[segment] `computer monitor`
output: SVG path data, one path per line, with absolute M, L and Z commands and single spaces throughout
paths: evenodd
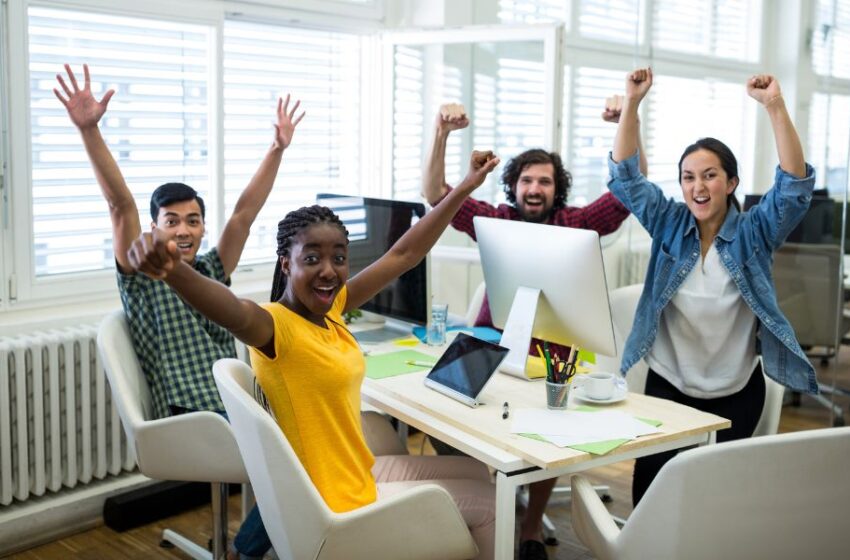
M 821 244 L 840 244 L 840 239 L 841 222 L 840 217 L 842 212 L 841 203 L 830 198 L 826 189 L 818 189 L 813 192 L 809 207 L 804 217 L 784 241 L 794 243 Z M 762 195 L 754 194 L 746 194 L 744 201 L 743 211 L 748 211 L 761 200 Z
M 504 330 L 500 344 L 511 350 L 500 367 L 500 371 L 528 379 L 525 370 L 531 336 L 563 345 L 575 345 L 593 352 L 613 356 L 617 353 L 610 310 L 607 285 L 598 233 L 594 231 L 491 218 L 475 217 L 473 221 L 477 238 L 488 298 L 494 325 Z
M 425 206 L 419 203 L 321 193 L 317 195 L 317 203 L 331 208 L 341 219 L 349 232 L 348 256 L 351 277 L 382 257 L 398 239 L 419 219 L 425 215 Z M 388 322 L 388 326 L 394 328 L 396 338 L 399 331 L 409 331 L 412 325 L 424 325 L 428 322 L 430 306 L 429 260 L 427 256 L 423 261 L 387 286 L 360 309 L 381 315 L 396 322 Z

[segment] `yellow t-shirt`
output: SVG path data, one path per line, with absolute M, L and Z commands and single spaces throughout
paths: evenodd
M 339 513 L 349 511 L 376 501 L 376 485 L 370 470 L 375 461 L 363 437 L 360 416 L 360 390 L 365 372 L 365 361 L 356 340 L 344 326 L 342 314 L 347 296 L 347 288 L 343 286 L 326 318 L 327 328 L 320 327 L 278 303 L 263 304 L 263 308 L 271 313 L 275 327 L 275 359 L 271 360 L 255 348 L 250 349 L 253 369 L 280 426 L 319 492 L 331 510 Z

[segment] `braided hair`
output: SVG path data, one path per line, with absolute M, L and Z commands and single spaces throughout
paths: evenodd
M 278 224 L 277 243 L 277 260 L 274 272 L 271 294 L 271 302 L 276 302 L 280 300 L 286 288 L 287 278 L 283 273 L 281 265 L 281 257 L 289 257 L 294 237 L 309 226 L 320 224 L 331 224 L 337 226 L 348 239 L 348 232 L 340 218 L 330 208 L 314 205 L 289 212 Z

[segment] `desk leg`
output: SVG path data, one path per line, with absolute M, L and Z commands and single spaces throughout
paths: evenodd
M 514 554 L 515 513 L 516 503 L 516 485 L 502 472 L 497 472 L 496 481 L 496 508 L 495 531 L 495 559 L 500 560 L 513 560 Z

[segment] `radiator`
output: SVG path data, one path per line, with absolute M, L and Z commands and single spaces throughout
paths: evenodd
M 0 504 L 6 505 L 85 484 L 135 469 L 135 459 L 132 446 L 128 446 L 116 409 L 112 404 L 110 389 L 96 349 L 96 324 L 64 329 L 36 332 L 16 337 L 0 338 Z

